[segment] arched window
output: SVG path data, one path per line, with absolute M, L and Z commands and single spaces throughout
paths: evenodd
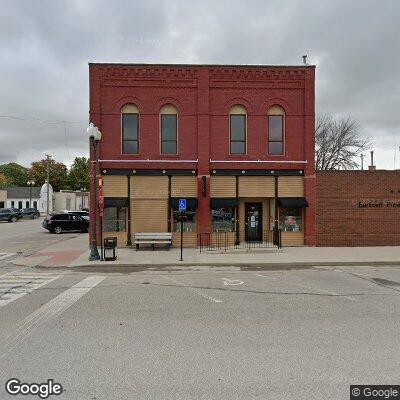
M 139 154 L 139 111 L 138 107 L 132 104 L 128 104 L 123 107 L 121 111 L 122 129 L 122 154 Z
M 160 113 L 160 126 L 161 130 L 160 134 L 161 148 L 161 154 L 178 154 L 177 134 L 178 111 L 174 106 L 170 105 L 166 105 L 161 108 Z
M 246 108 L 240 105 L 236 105 L 231 108 L 230 113 L 230 154 L 246 154 L 246 147 L 247 125 L 247 113 Z
M 283 109 L 279 106 L 272 106 L 268 111 L 268 153 L 272 155 L 284 155 L 284 135 L 285 117 L 285 113 Z

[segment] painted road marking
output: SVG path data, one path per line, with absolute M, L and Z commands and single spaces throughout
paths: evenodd
M 186 284 L 174 279 L 167 276 L 161 275 L 164 279 L 171 281 L 180 285 L 183 287 L 204 298 L 215 303 L 222 303 L 222 300 L 215 298 L 195 288 L 193 288 L 189 286 Z
M 239 280 L 233 280 L 226 278 L 222 278 L 224 285 L 229 286 L 236 286 L 244 284 L 244 282 Z
M 82 280 L 72 287 L 66 290 L 35 311 L 25 318 L 13 332 L 3 339 L 0 340 L 0 359 L 5 357 L 8 353 L 12 351 L 34 331 L 46 322 L 56 318 L 60 315 L 92 289 L 106 278 L 103 276 L 91 276 Z
M 0 261 L 5 261 L 5 260 L 10 258 L 16 255 L 16 253 L 0 253 Z
M 272 277 L 260 274 L 254 274 L 257 276 L 261 277 L 266 278 L 272 281 L 276 281 L 277 279 L 276 277 Z
M 322 294 L 326 294 L 332 296 L 338 297 L 353 301 L 355 301 L 357 300 L 353 297 L 339 294 L 339 293 L 329 291 L 322 289 L 316 289 L 308 285 L 303 284 L 299 284 L 291 282 L 288 282 L 289 285 L 293 285 L 298 287 L 305 288 L 311 291 L 312 292 L 319 292 Z
M 3 277 L 15 274 L 28 269 L 30 269 L 33 267 L 28 267 L 30 266 L 22 268 L 17 267 L 13 267 L 16 268 L 11 271 L 0 275 L 0 278 L 4 278 Z
M 53 281 L 62 275 L 61 273 L 56 274 L 36 272 L 32 272 L 32 269 L 28 274 L 25 270 L 29 268 L 25 268 L 20 270 L 10 272 L 6 274 L 0 275 L 0 307 L 6 306 L 6 305 L 47 284 Z

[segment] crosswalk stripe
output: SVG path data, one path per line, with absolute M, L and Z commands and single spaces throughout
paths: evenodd
M 61 293 L 25 318 L 14 331 L 4 338 L 0 338 L 0 359 L 4 358 L 7 354 L 11 352 L 35 330 L 48 321 L 56 318 L 70 307 L 106 278 L 103 276 L 93 275 L 88 277 Z
M 11 273 L 0 275 L 0 307 L 4 306 L 17 299 L 57 279 L 62 274 L 46 273 L 33 273 L 21 270 L 19 271 L 14 271 Z

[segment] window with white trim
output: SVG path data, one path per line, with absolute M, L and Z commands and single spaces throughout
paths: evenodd
M 232 107 L 230 111 L 230 154 L 246 154 L 246 147 L 247 125 L 247 114 L 246 110 L 243 106 L 237 105 Z
M 281 107 L 277 106 L 272 106 L 268 111 L 268 154 L 273 155 L 284 155 L 284 131 L 285 115 L 284 111 Z
M 122 121 L 122 154 L 139 154 L 139 109 L 134 104 L 130 104 L 123 107 L 121 117 Z
M 170 155 L 177 154 L 178 152 L 177 134 L 178 114 L 177 110 L 174 106 L 170 105 L 166 105 L 160 109 L 160 130 L 161 154 Z

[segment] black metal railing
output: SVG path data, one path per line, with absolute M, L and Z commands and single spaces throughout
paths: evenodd
M 240 249 L 263 248 L 282 248 L 281 231 L 279 230 L 275 231 L 265 230 L 259 238 L 248 238 L 245 231 L 235 232 L 222 232 L 202 233 L 198 234 L 198 247 L 200 252 L 210 250 L 221 250 Z

